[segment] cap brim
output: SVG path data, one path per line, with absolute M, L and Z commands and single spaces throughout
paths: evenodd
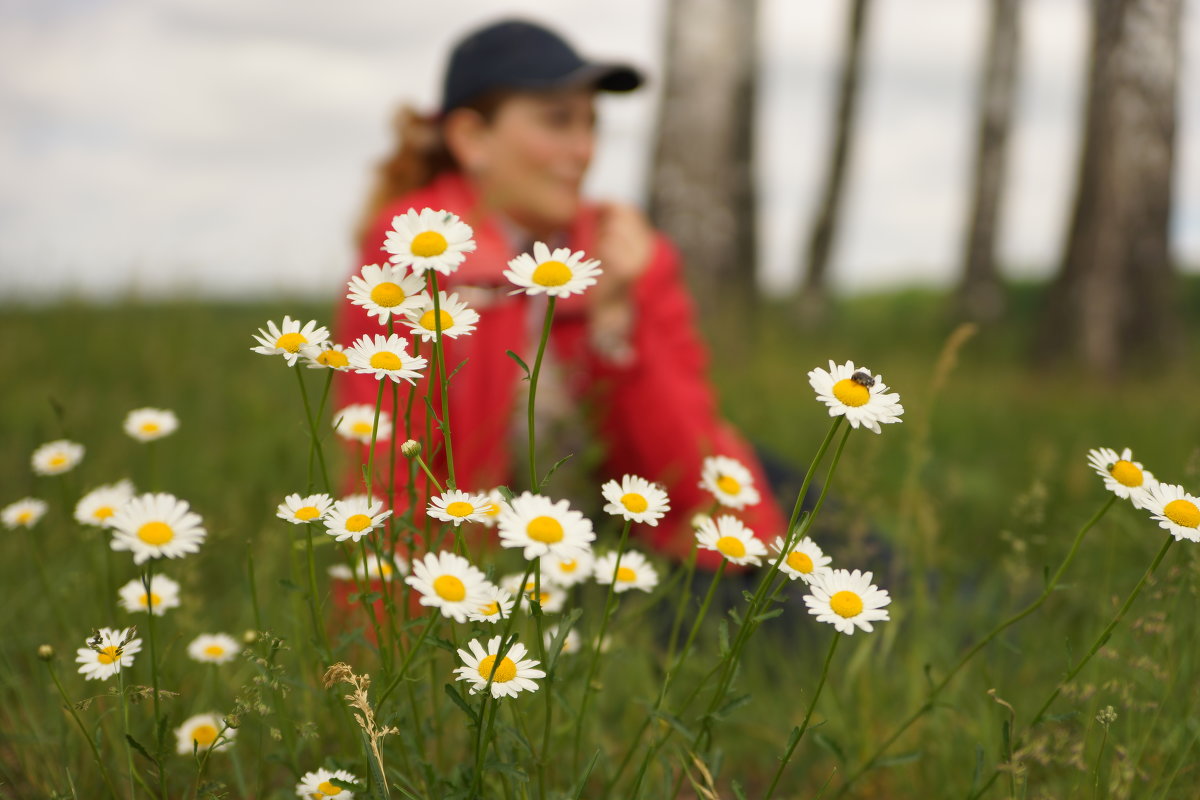
M 644 77 L 639 71 L 628 65 L 607 63 L 588 63 L 571 73 L 564 82 L 565 85 L 590 85 L 602 91 L 615 92 L 630 92 L 643 85 Z

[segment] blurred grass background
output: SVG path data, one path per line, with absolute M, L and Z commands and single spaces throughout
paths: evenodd
M 1119 383 L 1102 383 L 1068 366 L 1040 372 L 1027 366 L 1037 287 L 1017 286 L 1009 321 L 960 337 L 956 360 L 938 359 L 957 326 L 944 315 L 942 294 L 915 290 L 844 299 L 819 330 L 799 325 L 786 306 L 763 305 L 754 332 L 709 326 L 713 376 L 727 414 L 750 437 L 802 471 L 828 428 L 828 419 L 807 385 L 807 370 L 850 358 L 877 371 L 906 405 L 904 425 L 852 436 L 834 483 L 832 514 L 821 523 L 820 543 L 845 567 L 869 569 L 893 596 L 892 622 L 843 644 L 817 715 L 823 721 L 796 754 L 788 796 L 812 796 L 852 768 L 925 696 L 927 666 L 933 680 L 975 639 L 1040 592 L 1044 567 L 1055 568 L 1077 530 L 1107 499 L 1085 460 L 1089 447 L 1127 447 L 1161 479 L 1200 490 L 1200 384 L 1194 368 L 1200 316 L 1189 316 L 1184 359 L 1167 368 L 1151 359 Z M 156 446 L 160 488 L 186 498 L 205 519 L 209 541 L 172 574 L 202 603 L 172 611 L 181 629 L 240 631 L 255 626 L 246 583 L 247 552 L 254 555 L 265 627 L 284 631 L 295 604 L 278 590 L 289 541 L 273 510 L 284 495 L 304 485 L 308 437 L 294 377 L 283 365 L 250 352 L 251 334 L 269 318 L 330 319 L 330 305 L 283 301 L 269 304 L 149 303 L 2 308 L 0 325 L 9 365 L 0 416 L 0 506 L 31 493 L 52 502 L 51 517 L 33 533 L 4 530 L 0 580 L 7 589 L 0 660 L 0 797 L 46 796 L 90 775 L 89 758 L 33 652 L 45 641 L 56 645 L 60 672 L 79 696 L 102 691 L 70 674 L 72 653 L 104 614 L 57 620 L 30 573 L 30 545 L 38 549 L 54 585 L 66 593 L 88 581 L 89 561 L 71 558 L 85 532 L 62 523 L 55 481 L 32 475 L 27 458 L 39 444 L 65 435 L 88 446 L 84 464 L 65 481 L 74 494 L 127 476 L 146 489 L 147 450 L 120 431 L 125 413 L 142 405 L 174 409 L 183 423 L 178 433 Z M 1099 785 L 1111 797 L 1194 797 L 1197 776 L 1197 558 L 1193 544 L 1180 543 L 1100 656 L 1052 710 L 1068 717 L 1047 727 L 1025 758 L 1031 797 L 1078 796 Z M 1118 504 L 1090 534 L 1063 587 L 1038 614 L 1007 632 L 952 684 L 941 707 L 919 723 L 890 752 L 898 762 L 874 772 L 850 794 L 857 797 L 961 797 L 999 761 L 1005 708 L 986 694 L 991 688 L 1026 721 L 1068 665 L 1084 651 L 1149 563 L 1163 536 L 1147 515 Z M 719 786 L 732 776 L 748 787 L 761 786 L 804 708 L 831 632 L 808 618 L 796 603 L 755 642 L 740 682 L 754 695 L 717 736 L 728 753 Z M 645 715 L 641 681 L 617 687 L 618 710 L 605 712 L 621 734 Z M 1095 712 L 1109 704 L 1119 712 L 1102 752 Z M 1185 282 L 1182 308 L 1200 308 L 1200 281 Z M 121 557 L 117 585 L 135 576 L 132 565 Z M 291 796 L 290 784 L 276 790 L 247 796 Z M 991 796 L 1005 796 L 1007 777 Z

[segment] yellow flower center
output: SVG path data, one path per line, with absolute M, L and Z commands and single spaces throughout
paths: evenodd
M 740 493 L 740 483 L 734 478 L 728 475 L 720 475 L 716 481 L 717 487 L 723 492 L 730 495 L 736 495 Z
M 372 424 L 364 421 L 359 421 L 351 424 L 351 432 L 360 435 L 369 435 L 372 431 L 373 427 Z
M 572 272 L 566 264 L 560 261 L 551 260 L 543 262 L 537 266 L 532 274 L 532 280 L 541 286 L 554 287 L 566 284 L 572 277 Z
M 333 785 L 330 781 L 325 781 L 317 786 L 319 793 L 318 798 L 321 796 L 336 796 L 342 792 L 341 788 Z
M 565 561 L 561 561 L 559 564 L 560 571 L 567 573 L 572 573 L 577 569 L 578 565 L 577 561 L 573 559 Z
M 52 467 L 61 467 L 68 463 L 68 460 L 66 456 L 62 454 L 54 454 L 49 460 L 49 465 Z
M 1131 462 L 1124 460 L 1120 460 L 1111 466 L 1109 471 L 1113 478 L 1120 483 L 1128 487 L 1137 487 L 1143 485 L 1143 471 Z
M 830 604 L 831 608 L 835 613 L 844 618 L 851 618 L 861 613 L 863 609 L 863 601 L 859 595 L 850 591 L 845 590 L 835 593 L 830 599 Z
M 140 431 L 145 434 L 153 434 L 159 432 L 161 428 L 158 423 L 149 421 L 147 422 L 143 422 L 140 426 Z
M 317 363 L 324 366 L 334 368 L 341 368 L 349 365 L 348 358 L 344 352 L 332 349 L 328 349 L 319 354 L 316 359 Z
M 394 570 L 391 565 L 387 563 L 383 563 L 379 565 L 378 571 L 381 576 L 386 578 L 391 576 Z
M 744 542 L 739 538 L 732 536 L 725 536 L 717 539 L 716 546 L 719 552 L 728 557 L 733 558 L 740 558 L 746 555 L 746 550 Z
M 435 315 L 432 309 L 423 314 L 418 323 L 424 328 L 430 331 L 435 331 L 438 329 L 435 323 Z M 454 323 L 453 318 L 447 311 L 441 309 L 440 314 L 440 329 L 444 331 L 452 327 Z
M 495 673 L 492 679 L 494 683 L 504 683 L 512 680 L 518 675 L 515 663 L 506 656 L 495 669 Z M 492 670 L 497 656 L 489 655 L 479 662 L 477 669 L 481 677 L 486 680 L 492 675 Z
M 370 368 L 385 370 L 398 370 L 402 368 L 402 360 L 398 355 L 389 351 L 382 351 L 372 355 L 369 361 Z
M 561 541 L 564 536 L 564 530 L 561 524 L 553 517 L 545 516 L 540 516 L 533 519 L 527 526 L 527 533 L 530 538 L 536 541 L 549 544 Z
M 814 567 L 812 559 L 805 553 L 798 551 L 792 551 L 787 557 L 786 562 L 788 566 L 798 572 L 807 574 L 812 572 Z
M 414 256 L 428 258 L 440 255 L 445 252 L 448 246 L 448 242 L 442 234 L 434 231 L 423 231 L 413 238 L 411 245 L 411 251 Z
M 466 588 L 463 582 L 457 577 L 450 575 L 442 575 L 434 580 L 433 585 L 435 592 L 443 599 L 450 602 L 460 602 L 466 597 Z
M 500 512 L 500 505 L 497 503 L 490 503 L 485 513 L 488 516 L 497 516 Z
M 851 407 L 859 407 L 864 405 L 870 400 L 870 393 L 869 388 L 848 378 L 838 381 L 833 387 L 833 393 L 836 399 L 845 405 Z
M 152 521 L 144 524 L 139 528 L 136 535 L 140 540 L 149 545 L 154 546 L 160 546 L 171 541 L 174 537 L 174 533 L 171 527 L 165 523 L 160 521 Z
M 295 332 L 283 334 L 276 341 L 275 347 L 293 353 L 298 352 L 301 346 L 307 343 L 307 339 L 300 333 Z
M 318 518 L 320 515 L 320 511 L 314 506 L 308 505 L 310 506 L 305 506 L 295 511 L 295 518 L 304 521 L 309 521 Z
M 219 733 L 216 727 L 210 724 L 205 723 L 196 726 L 192 731 L 191 736 L 192 740 L 201 748 L 209 748 L 215 741 Z
M 637 575 L 634 569 L 624 566 L 619 566 L 617 572 L 617 581 L 619 582 L 628 583 L 635 582 L 637 578 Z
M 648 507 L 648 503 L 643 495 L 635 493 L 627 493 L 622 496 L 621 503 L 626 509 L 632 513 L 640 513 L 645 511 Z
M 406 294 L 399 285 L 393 282 L 384 281 L 376 285 L 370 292 L 370 299 L 377 305 L 382 307 L 391 308 L 400 305 L 406 298 Z
M 108 665 L 118 661 L 122 654 L 116 645 L 111 645 L 98 651 L 98 661 L 102 664 Z
M 33 518 L 33 513 L 28 510 L 23 510 L 18 514 L 17 519 L 18 524 L 28 524 Z
M 115 509 L 111 506 L 107 505 L 97 508 L 93 513 L 93 517 L 100 520 L 104 520 L 112 517 L 115 513 Z
M 492 601 L 481 608 L 481 613 L 487 616 L 496 616 L 500 614 L 500 607 L 498 601 Z
M 225 648 L 217 644 L 210 644 L 202 651 L 208 656 L 214 658 L 219 658 L 225 654 Z
M 152 593 L 148 596 L 143 594 L 140 601 L 142 606 L 147 607 L 151 607 L 161 604 L 161 597 L 154 593 Z
M 1200 527 L 1200 509 L 1193 503 L 1184 499 L 1176 499 L 1167 504 L 1164 508 L 1163 513 L 1169 520 L 1183 527 L 1194 528 Z
M 368 528 L 371 524 L 371 517 L 361 513 L 352 515 L 346 520 L 345 525 L 346 530 L 353 533 L 360 532 Z
M 455 501 L 450 503 L 446 507 L 446 512 L 452 516 L 457 517 L 465 517 L 471 515 L 474 511 L 474 505 L 463 501 Z

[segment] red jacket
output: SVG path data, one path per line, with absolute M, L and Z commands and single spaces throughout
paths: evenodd
M 770 495 L 765 476 L 752 448 L 720 417 L 706 373 L 707 355 L 696 330 L 692 305 L 680 273 L 679 254 L 663 235 L 657 235 L 650 265 L 634 285 L 633 360 L 615 365 L 590 349 L 587 332 L 587 293 L 559 300 L 549 344 L 563 370 L 572 398 L 594 410 L 594 434 L 603 445 L 605 479 L 631 473 L 666 485 L 672 510 L 656 527 L 635 525 L 634 531 L 653 549 L 682 559 L 689 552 L 693 535 L 689 520 L 698 511 L 710 509 L 714 499 L 699 486 L 701 462 L 706 455 L 726 455 L 742 461 L 752 471 L 764 500 L 737 513 L 764 542 L 784 532 L 786 517 Z M 529 333 L 527 295 L 513 294 L 502 272 L 514 254 L 496 218 L 483 216 L 469 184 L 460 174 L 448 173 L 384 208 L 364 239 L 360 264 L 385 264 L 389 255 L 381 249 L 393 217 L 412 208 L 444 209 L 458 214 L 473 228 L 477 248 L 451 277 L 439 276 L 440 288 L 449 292 L 465 286 L 495 287 L 492 304 L 479 308 L 478 328 L 470 335 L 445 341 L 447 371 L 466 361 L 450 382 L 450 419 L 457 485 L 463 490 L 484 492 L 510 481 L 509 429 L 523 372 L 505 351 L 514 350 L 532 367 L 538 339 Z M 348 345 L 364 334 L 386 333 L 386 327 L 344 298 L 336 322 L 336 341 Z M 351 403 L 375 404 L 379 384 L 371 375 L 339 374 L 336 409 Z M 598 210 L 585 206 L 567 233 L 567 246 L 591 254 Z M 403 415 L 410 386 L 400 384 L 400 415 L 393 414 L 397 439 L 424 439 L 425 423 L 421 395 L 415 399 L 411 434 L 403 430 Z M 440 454 L 430 465 L 436 475 L 446 475 L 440 435 L 434 430 L 434 442 L 422 441 L 423 452 Z M 715 568 L 720 556 L 701 552 L 700 564 Z M 397 512 L 403 509 L 404 490 L 396 487 Z M 391 387 L 385 388 L 384 409 L 391 411 Z M 431 346 L 421 348 L 432 370 Z M 416 496 L 427 496 L 423 477 Z M 427 383 L 420 379 L 415 390 L 423 394 Z M 433 407 L 440 412 L 440 398 L 433 397 Z

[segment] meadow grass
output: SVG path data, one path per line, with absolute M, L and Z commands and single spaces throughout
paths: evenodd
M 871 570 L 892 596 L 891 621 L 842 643 L 831 676 L 777 797 L 831 797 L 971 643 L 1038 595 L 1078 529 L 1109 497 L 1084 460 L 1089 447 L 1129 447 L 1161 479 L 1198 489 L 1200 467 L 1195 370 L 1149 362 L 1118 384 L 1098 382 L 1070 364 L 1039 372 L 1026 366 L 1037 292 L 1018 289 L 1010 322 L 957 337 L 934 292 L 900 292 L 841 301 L 819 329 L 799 325 L 782 305 L 762 308 L 753 334 L 710 329 L 712 372 L 727 414 L 754 440 L 801 471 L 828 430 L 828 418 L 808 386 L 806 372 L 831 360 L 869 364 L 903 397 L 905 424 L 851 438 L 814 535 L 841 566 Z M 284 301 L 268 304 L 138 303 L 2 309 L 0 331 L 22 369 L 6 385 L 0 422 L 0 506 L 29 493 L 50 501 L 121 477 L 186 498 L 204 517 L 210 539 L 172 574 L 183 584 L 184 604 L 160 623 L 164 689 L 188 684 L 194 697 L 164 700 L 174 722 L 199 710 L 228 710 L 239 693 L 249 704 L 232 759 L 216 753 L 207 768 L 235 797 L 292 797 L 297 772 L 333 760 L 365 772 L 355 726 L 339 696 L 316 685 L 322 666 L 312 662 L 299 572 L 305 553 L 273 511 L 283 496 L 306 485 L 308 432 L 292 374 L 250 352 L 250 334 L 270 318 L 329 319 L 330 305 Z M 1151 584 L 1096 658 L 1066 690 L 986 796 L 1192 797 L 1198 782 L 1195 595 L 1198 563 L 1190 542 L 1176 544 Z M 983 785 L 1006 756 L 1006 723 L 1019 734 L 1066 669 L 1084 652 L 1153 558 L 1163 534 L 1145 514 L 1118 503 L 1090 533 L 1062 583 L 1040 610 L 993 641 L 846 796 L 958 798 Z M 0 796 L 101 797 L 101 775 L 36 652 L 41 643 L 55 646 L 57 673 L 75 701 L 109 690 L 76 674 L 71 656 L 94 627 L 146 622 L 114 608 L 115 595 L 102 591 L 96 532 L 75 527 L 57 506 L 38 529 L 7 531 L 0 577 L 8 588 L 0 667 Z M 747 647 L 734 695 L 748 694 L 715 731 L 710 767 L 719 796 L 760 796 L 812 695 L 832 632 L 809 617 L 795 591 L 783 616 L 769 621 Z M 660 594 L 622 599 L 623 648 L 602 662 L 590 734 L 617 753 L 643 720 L 660 676 L 646 654 L 658 650 L 670 602 Z M 202 674 L 179 653 L 194 632 L 267 630 L 252 646 L 255 657 Z M 442 732 L 433 764 L 450 771 L 470 744 L 466 724 L 446 702 L 430 707 L 428 729 L 398 732 L 386 757 L 396 763 L 423 733 Z M 87 444 L 84 466 L 60 482 L 31 475 L 27 456 L 39 444 L 64 436 Z M 120 432 L 125 413 L 142 405 L 175 409 L 183 425 L 150 451 Z M 123 764 L 122 742 L 111 734 L 121 706 L 106 695 L 80 712 L 108 762 Z M 682 682 L 702 675 L 719 650 L 713 627 L 703 631 Z M 349 625 L 333 629 L 343 654 L 363 649 Z M 665 796 L 674 776 L 655 768 L 646 796 Z M 316 556 L 321 569 L 339 559 L 332 541 L 320 536 Z M 587 663 L 567 661 L 555 683 L 578 681 Z M 121 585 L 138 574 L 122 554 L 113 581 Z M 326 448 L 335 475 L 348 467 L 338 446 Z M 603 790 L 604 763 L 585 787 L 588 798 Z M 520 720 L 502 715 L 498 724 L 520 742 Z M 143 698 L 134 710 L 140 739 L 148 737 Z M 149 684 L 144 659 L 130 671 L 133 685 Z M 602 591 L 585 596 L 586 617 L 602 605 Z M 447 676 L 422 672 L 438 697 Z M 1095 719 L 1109 705 L 1118 715 L 1107 727 Z M 1188 340 L 1194 342 L 1200 320 L 1188 319 Z M 513 746 L 511 765 L 530 756 Z

